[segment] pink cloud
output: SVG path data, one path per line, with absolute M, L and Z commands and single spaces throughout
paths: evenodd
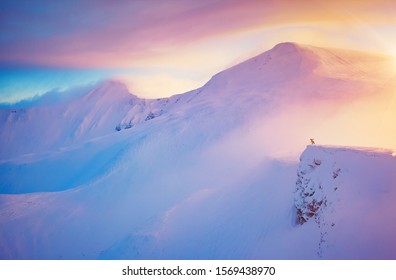
M 16 35 L 3 46 L 0 58 L 3 61 L 11 60 L 54 65 L 62 64 L 79 65 L 113 66 L 110 61 L 119 66 L 119 54 L 131 59 L 138 59 L 145 55 L 155 54 L 173 46 L 222 34 L 253 25 L 269 16 L 269 12 L 275 7 L 275 1 L 257 1 L 219 0 L 216 1 L 83 1 L 81 6 L 68 4 L 63 10 L 60 6 L 49 5 L 48 10 L 49 16 L 41 11 L 30 14 L 24 9 L 8 14 L 8 19 L 13 20 L 17 28 L 6 32 L 20 32 L 20 36 Z M 31 33 L 24 31 L 24 24 Z
M 79 1 L 55 1 L 45 0 L 37 2 L 11 2 L 4 6 L 1 16 L 2 35 L 0 37 L 0 62 L 8 62 L 29 63 L 54 66 L 95 67 L 128 67 L 132 63 L 150 56 L 161 54 L 181 45 L 243 31 L 250 28 L 280 24 L 291 24 L 295 22 L 307 22 L 324 21 L 336 18 L 348 21 L 345 10 L 366 17 L 370 12 L 367 7 L 371 7 L 375 1 L 336 1 L 324 5 L 319 1 L 229 0 L 214 0 L 206 1 L 184 0 L 162 1 L 95 1 L 91 0 Z M 389 9 L 389 4 L 376 1 L 381 8 L 375 10 L 376 15 L 383 13 L 385 8 Z M 373 17 L 377 20 L 381 17 Z

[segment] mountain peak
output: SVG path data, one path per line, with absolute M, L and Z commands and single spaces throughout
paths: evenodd
M 124 99 L 129 99 L 132 97 L 137 97 L 132 94 L 131 94 L 125 84 L 122 83 L 118 81 L 112 80 L 105 80 L 89 92 L 86 94 L 86 98 L 92 99 L 93 97 L 98 98 L 105 98 L 105 99 L 109 98 L 109 101 L 113 100 Z
M 294 42 L 283 42 L 274 46 L 270 51 L 275 51 L 281 53 L 288 53 L 298 51 L 298 50 L 303 48 L 302 46 Z
M 255 86 L 262 88 L 269 88 L 293 79 L 311 72 L 315 69 L 319 62 L 317 58 L 309 48 L 292 42 L 285 42 L 278 44 L 271 49 L 252 58 L 231 67 L 221 72 L 213 77 L 210 83 L 215 84 L 219 87 L 229 86 L 237 91 L 247 87 L 251 89 Z

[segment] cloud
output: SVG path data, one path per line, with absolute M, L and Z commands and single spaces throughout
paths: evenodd
M 88 84 L 90 85 L 78 86 L 72 87 L 65 90 L 61 90 L 57 88 L 55 88 L 41 95 L 36 95 L 30 98 L 24 99 L 16 102 L 12 102 L 0 103 L 0 108 L 18 108 L 38 106 L 44 105 L 50 105 L 64 102 L 72 100 L 85 94 L 94 88 L 98 84 Z
M 162 1 L 95 1 L 91 0 L 79 1 L 5 1 L 0 22 L 2 29 L 0 40 L 0 62 L 31 63 L 41 65 L 83 67 L 126 67 L 151 57 L 171 53 L 181 45 L 207 41 L 232 34 L 236 35 L 251 29 L 284 25 L 330 21 L 353 22 L 358 18 L 362 21 L 369 20 L 377 22 L 384 18 L 390 19 L 390 14 L 396 7 L 387 1 L 361 1 L 334 1 L 325 4 L 321 1 L 290 1 L 224 0 L 202 1 L 184 0 Z
M 138 96 L 146 98 L 156 98 L 173 95 L 186 92 L 196 88 L 200 87 L 202 84 L 201 80 L 197 80 L 186 78 L 181 77 L 177 75 L 173 75 L 164 73 L 155 73 L 157 74 L 137 75 L 130 75 L 124 74 L 120 75 L 116 75 L 113 79 L 118 80 L 127 85 L 129 91 Z

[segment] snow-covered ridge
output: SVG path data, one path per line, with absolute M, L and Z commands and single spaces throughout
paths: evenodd
M 315 223 L 320 233 L 320 237 L 318 241 L 318 256 L 330 258 L 340 256 L 347 258 L 353 256 L 354 252 L 341 251 L 342 247 L 334 240 L 344 240 L 346 234 L 359 235 L 358 240 L 348 240 L 355 245 L 352 250 L 366 250 L 367 258 L 375 258 L 374 256 L 395 256 L 394 243 L 389 237 L 396 234 L 396 216 L 393 205 L 396 198 L 396 158 L 391 150 L 366 148 L 309 145 L 301 156 L 297 176 L 294 204 L 296 213 L 296 223 L 304 227 L 306 223 Z M 371 229 L 369 224 L 381 226 L 376 230 Z M 370 239 L 375 239 L 378 243 L 370 244 Z M 358 242 L 363 249 L 359 249 Z
M 124 85 L 114 81 L 103 82 L 85 94 L 80 94 L 73 98 L 66 98 L 64 102 L 37 105 L 30 107 L 0 108 L 0 146 L 8 148 L 0 150 L 0 159 L 8 159 L 25 154 L 49 151 L 56 148 L 60 148 L 134 127 L 166 114 L 183 119 L 201 114 L 207 118 L 226 118 L 231 122 L 238 122 L 259 115 L 264 116 L 279 108 L 286 108 L 289 104 L 304 106 L 313 102 L 325 102 L 332 107 L 332 102 L 351 101 L 371 96 L 379 91 L 378 83 L 385 81 L 387 77 L 378 78 L 378 69 L 383 69 L 387 61 L 371 55 L 312 47 L 293 43 L 280 43 L 270 50 L 215 75 L 209 82 L 199 89 L 167 98 L 153 99 L 142 99 L 130 93 Z
M 5 159 L 29 153 L 45 152 L 54 148 L 58 148 L 110 134 L 149 120 L 161 115 L 167 103 L 164 99 L 147 100 L 139 98 L 129 93 L 125 85 L 114 81 L 107 81 L 83 95 L 65 102 L 46 105 L 37 105 L 30 107 L 6 108 L 0 108 L 0 145 L 8 149 L 0 149 L 0 158 Z
M 318 77 L 327 77 L 332 79 L 332 82 L 336 82 L 336 79 L 345 79 L 358 81 L 363 79 L 370 80 L 378 78 L 379 73 L 384 76 L 393 63 L 391 58 L 374 54 L 364 53 L 339 49 L 323 48 L 299 44 L 292 42 L 279 43 L 271 49 L 248 60 L 223 71 L 215 75 L 208 83 L 226 86 L 232 85 L 239 87 L 242 85 L 246 87 L 246 80 L 254 81 L 253 86 L 263 86 L 267 89 L 282 85 L 285 81 L 288 82 L 298 79 L 302 79 Z M 258 84 L 257 81 L 263 81 Z

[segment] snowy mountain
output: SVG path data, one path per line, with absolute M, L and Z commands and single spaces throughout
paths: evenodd
M 139 98 L 129 93 L 125 85 L 112 81 L 105 82 L 84 95 L 58 104 L 39 104 L 29 107 L 15 108 L 8 106 L 0 109 L 0 145 L 8 149 L 0 149 L 0 159 L 7 159 L 26 154 L 46 151 L 110 134 L 123 129 L 130 128 L 153 118 L 164 114 L 176 116 L 181 119 L 189 119 L 197 114 L 212 118 L 220 118 L 234 127 L 242 122 L 263 118 L 268 114 L 277 114 L 281 119 L 286 111 L 288 119 L 292 113 L 295 120 L 303 122 L 313 130 L 318 130 L 318 123 L 328 122 L 334 116 L 341 128 L 355 126 L 360 135 L 376 128 L 372 127 L 377 116 L 382 119 L 384 106 L 390 112 L 395 105 L 393 93 L 395 72 L 392 61 L 388 58 L 365 54 L 297 45 L 293 43 L 283 43 L 260 55 L 215 75 L 206 85 L 193 91 L 168 98 L 150 100 Z M 362 128 L 350 121 L 345 124 L 345 119 L 336 119 L 345 114 L 351 114 L 352 110 L 342 110 L 347 106 L 353 107 L 353 111 L 356 115 L 367 114 L 366 102 L 376 110 L 365 123 Z M 396 130 L 389 122 L 383 131 L 391 131 L 392 136 L 396 136 Z M 369 146 L 376 146 L 374 141 L 359 144 Z M 389 132 L 380 132 L 376 140 L 383 138 L 381 134 Z M 304 138 L 299 147 L 299 152 L 304 146 Z M 30 141 L 25 141 L 28 132 Z M 340 141 L 333 136 L 332 141 Z M 355 116 L 348 115 L 349 120 Z M 342 143 L 346 142 L 344 135 Z
M 392 237 L 395 233 L 391 205 L 395 198 L 395 158 L 390 151 L 364 151 L 353 148 L 309 146 L 303 154 L 300 166 L 297 158 L 305 148 L 307 140 L 312 137 L 334 144 L 395 148 L 396 133 L 392 118 L 386 118 L 393 109 L 394 72 L 389 58 L 347 51 L 326 49 L 283 42 L 267 52 L 221 72 L 199 89 L 167 98 L 148 100 L 133 95 L 120 83 L 109 81 L 86 93 L 61 102 L 46 103 L 23 107 L 2 106 L 0 114 L 0 259 L 94 259 L 99 258 L 164 259 L 230 259 L 258 258 L 281 259 L 346 258 L 396 258 Z M 381 217 L 370 213 L 363 219 L 361 214 L 368 203 Z M 369 231 L 370 224 L 384 230 Z

